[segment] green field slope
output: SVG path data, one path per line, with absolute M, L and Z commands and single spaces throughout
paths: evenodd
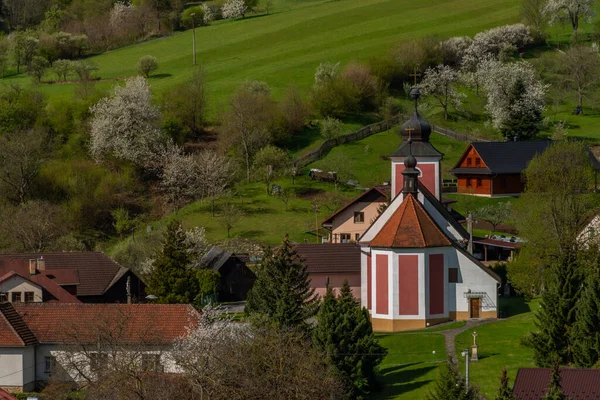
M 212 26 L 196 29 L 198 61 L 205 67 L 210 87 L 210 102 L 214 112 L 225 105 L 228 97 L 240 82 L 248 79 L 265 80 L 273 89 L 276 96 L 292 82 L 302 89 L 311 87 L 316 66 L 323 61 L 346 62 L 353 59 L 364 60 L 387 51 L 403 40 L 424 35 L 435 34 L 445 37 L 475 33 L 493 26 L 517 22 L 521 0 L 371 0 L 301 1 L 281 1 L 271 15 L 260 15 L 241 20 L 215 22 Z M 104 81 L 97 86 L 107 88 L 114 84 L 113 79 L 121 79 L 134 75 L 137 61 L 143 55 L 157 56 L 160 67 L 150 82 L 157 93 L 190 78 L 192 71 L 192 31 L 187 31 L 174 36 L 116 50 L 91 58 L 99 67 L 98 73 Z M 41 85 L 51 98 L 69 98 L 73 92 L 72 84 Z M 30 85 L 30 76 L 20 75 L 3 81 Z

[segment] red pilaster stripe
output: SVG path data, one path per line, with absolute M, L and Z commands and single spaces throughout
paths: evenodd
M 444 277 L 444 258 L 443 254 L 433 254 L 429 256 L 429 292 L 430 314 L 443 314 L 444 312 L 445 284 Z
M 368 254 L 367 257 L 367 309 L 370 310 L 372 309 L 372 258 L 370 254 Z
M 376 314 L 388 314 L 388 303 L 389 305 L 388 296 L 388 255 L 382 254 L 376 254 Z
M 399 274 L 399 315 L 418 315 L 419 311 L 419 296 L 418 273 L 418 255 L 398 255 Z
M 421 170 L 422 174 L 419 178 L 419 183 L 423 184 L 430 192 L 436 196 L 439 196 L 436 192 L 435 164 L 417 164 L 417 168 Z
M 397 163 L 399 164 L 395 164 L 395 192 L 392 197 L 393 198 L 400 192 L 402 191 L 403 187 L 403 177 L 402 172 L 404 171 L 405 167 L 403 163 Z

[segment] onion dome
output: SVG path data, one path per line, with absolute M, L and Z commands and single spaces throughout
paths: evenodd
M 411 90 L 410 95 L 414 102 L 414 111 L 410 119 L 403 124 L 401 128 L 401 134 L 404 141 L 411 139 L 418 141 L 428 142 L 432 130 L 429 123 L 420 117 L 417 107 L 420 96 L 421 95 L 418 87 L 415 87 Z

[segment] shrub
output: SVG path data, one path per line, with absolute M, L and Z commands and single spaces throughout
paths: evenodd
M 206 12 L 204 6 L 193 6 L 195 7 L 190 7 L 184 10 L 181 15 L 181 20 L 184 25 L 190 28 L 194 26 L 198 26 L 204 24 L 205 24 L 205 20 Z
M 380 116 L 386 121 L 390 121 L 394 117 L 401 113 L 403 110 L 401 105 L 399 101 L 393 97 L 390 96 L 385 99 L 382 104 L 379 111 Z
M 326 84 L 313 87 L 311 94 L 312 106 L 323 116 L 340 117 L 349 114 L 353 114 L 360 111 L 360 103 L 361 99 L 358 87 L 353 86 L 351 82 L 345 79 L 339 77 Z
M 52 69 L 57 76 L 58 80 L 66 81 L 69 74 L 74 70 L 74 66 L 72 61 L 68 60 L 61 59 L 55 61 L 52 66 Z
M 375 109 L 377 103 L 378 103 L 381 91 L 382 91 L 377 78 L 372 74 L 369 66 L 367 65 L 351 62 L 344 70 L 341 77 L 349 83 L 358 92 L 361 111 Z
M 342 121 L 335 118 L 327 117 L 321 121 L 320 125 L 321 135 L 327 139 L 331 139 L 336 137 L 340 135 L 343 127 Z
M 147 55 L 141 57 L 138 62 L 137 67 L 137 71 L 146 78 L 150 78 L 149 77 L 151 73 L 158 69 L 158 63 L 156 57 Z
M 247 12 L 248 8 L 244 0 L 229 0 L 223 4 L 221 11 L 223 19 L 234 19 L 240 16 L 245 17 L 245 13 Z

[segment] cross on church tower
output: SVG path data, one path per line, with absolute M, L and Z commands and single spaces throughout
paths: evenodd
M 406 130 L 404 131 L 408 132 L 409 136 L 409 141 L 412 137 L 412 131 L 413 131 L 416 129 L 412 127 L 409 127 L 404 129 Z
M 421 74 L 417 72 L 417 68 L 415 65 L 413 73 L 408 76 L 410 76 L 414 78 L 414 84 L 416 87 L 417 83 L 417 77 L 421 76 Z

